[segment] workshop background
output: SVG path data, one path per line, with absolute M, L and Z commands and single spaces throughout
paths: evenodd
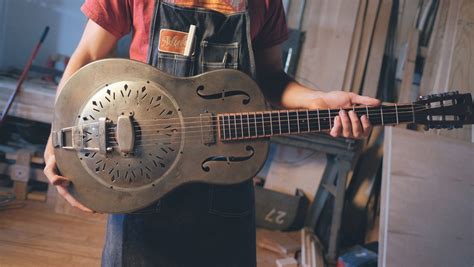
M 474 136 L 471 124 L 455 129 L 426 129 L 418 125 L 399 125 L 392 127 L 376 127 L 366 140 L 332 138 L 324 134 L 314 133 L 301 136 L 272 138 L 269 158 L 263 169 L 254 179 L 257 186 L 256 194 L 258 266 L 424 266 L 474 266 Z M 106 214 L 87 215 L 72 208 L 59 197 L 42 172 L 44 165 L 42 154 L 49 133 L 54 107 L 55 89 L 65 67 L 80 38 L 87 18 L 80 12 L 81 0 L 0 0 L 0 107 L 3 111 L 18 84 L 25 66 L 47 25 L 49 31 L 0 129 L 0 266 L 99 266 L 104 237 Z M 291 35 L 284 45 L 284 70 L 302 84 L 325 91 L 342 90 L 379 98 L 386 102 L 409 104 L 420 96 L 458 91 L 462 93 L 474 93 L 474 0 L 285 0 L 284 4 Z M 128 36 L 121 40 L 116 50 L 116 57 L 127 57 Z

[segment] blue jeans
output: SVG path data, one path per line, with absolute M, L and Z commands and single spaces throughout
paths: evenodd
M 110 215 L 108 219 L 106 240 L 102 258 L 102 266 L 252 266 L 256 265 L 255 217 L 254 204 L 254 194 L 252 182 L 248 181 L 238 185 L 228 186 L 216 186 L 201 184 L 194 184 L 181 187 L 155 204 L 137 213 Z

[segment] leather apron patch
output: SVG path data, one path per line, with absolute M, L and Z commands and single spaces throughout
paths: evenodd
M 165 52 L 170 53 L 179 54 L 183 55 L 185 50 L 187 39 L 188 33 L 184 32 L 166 29 L 161 29 L 160 32 L 159 39 L 159 43 L 158 50 L 161 52 Z
M 228 15 L 246 11 L 246 4 L 245 0 L 163 0 L 163 2 L 174 5 L 183 7 L 192 8 L 202 8 L 219 12 Z

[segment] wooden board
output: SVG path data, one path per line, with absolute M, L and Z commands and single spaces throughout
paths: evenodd
M 451 63 L 451 70 L 448 88 L 451 90 L 458 90 L 465 93 L 470 93 L 474 95 L 474 1 L 463 0 L 460 11 L 457 23 L 457 31 Z M 446 132 L 445 131 L 439 132 L 441 135 L 472 142 L 474 142 L 473 126 L 469 125 L 464 127 L 462 130 Z
M 271 160 L 265 164 L 269 164 L 268 171 L 264 186 L 267 189 L 288 194 L 289 195 L 295 195 L 297 189 L 301 189 L 309 200 L 313 200 L 327 164 L 327 159 L 326 154 L 309 150 L 286 145 L 275 145 L 271 152 Z
M 383 170 L 379 252 L 379 266 L 470 266 L 474 263 L 474 180 L 474 166 L 472 162 L 474 155 L 474 145 L 466 142 L 392 127 L 386 127 Z
M 433 92 L 437 93 L 441 92 L 445 92 L 448 88 L 449 76 L 450 78 L 451 65 L 457 31 L 457 22 L 459 14 L 461 2 L 465 0 L 451 0 L 450 3 L 444 34 L 442 47 L 439 56 L 440 57 L 439 61 L 438 68 L 434 77 Z
M 56 93 L 55 86 L 51 84 L 41 83 L 25 82 L 16 97 L 8 115 L 41 122 L 50 123 L 53 117 L 55 98 Z M 4 107 L 8 99 L 16 87 L 17 82 L 15 79 L 7 78 L 0 76 L 0 107 Z
M 379 9 L 380 0 L 369 0 L 367 7 L 367 11 L 364 20 L 363 30 L 362 34 L 360 47 L 358 53 L 357 60 L 355 68 L 354 79 L 352 85 L 352 91 L 358 94 L 360 93 L 368 58 L 369 51 L 372 41 L 374 30 L 376 20 Z M 390 14 L 386 17 L 390 18 Z
M 302 48 L 301 58 L 298 65 L 297 79 L 306 85 L 326 91 L 337 90 L 341 90 L 343 86 L 343 82 L 349 55 L 350 48 L 356 22 L 357 15 L 359 8 L 359 0 L 346 1 L 342 0 L 316 0 L 307 2 L 303 27 L 306 32 L 306 38 Z
M 364 84 L 362 94 L 368 96 L 377 97 L 377 93 L 383 59 L 387 37 L 388 28 L 392 9 L 393 0 L 382 0 L 374 31 L 374 35 L 371 47 L 370 53 L 367 64 L 367 69 L 365 73 Z
M 298 231 L 294 232 L 288 232 L 272 231 L 261 228 L 257 230 L 257 246 L 271 251 L 277 253 L 282 257 L 287 256 L 294 256 L 297 251 L 301 249 L 300 242 L 300 236 Z
M 398 23 L 396 33 L 396 40 L 394 51 L 395 55 L 400 55 L 401 51 L 406 44 L 407 43 L 410 30 L 416 23 L 416 17 L 421 1 L 419 0 L 407 0 L 400 2 L 399 8 L 399 12 Z
M 408 41 L 408 45 L 404 65 L 403 75 L 399 93 L 398 98 L 398 103 L 409 103 L 415 100 L 417 96 L 413 96 L 412 89 L 413 85 L 413 81 L 415 73 L 415 65 L 418 52 L 418 47 L 420 35 L 420 31 L 416 28 L 412 28 Z
M 421 80 L 420 89 L 420 95 L 426 95 L 432 93 L 436 74 L 440 63 L 440 55 L 445 34 L 447 18 L 450 4 L 450 0 L 440 0 L 436 16 L 436 18 L 429 44 L 428 51 L 425 63 Z
M 362 31 L 364 23 L 364 19 L 367 8 L 367 0 L 361 0 L 360 2 L 359 9 L 357 14 L 356 23 L 351 44 L 348 61 L 344 77 L 343 90 L 346 91 L 351 91 L 354 74 L 359 48 L 361 43 L 361 39 Z

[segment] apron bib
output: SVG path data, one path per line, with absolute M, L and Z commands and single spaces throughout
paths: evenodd
M 109 215 L 105 245 L 102 258 L 102 266 L 256 266 L 256 256 L 254 192 L 252 180 L 240 184 L 228 186 L 193 184 L 182 186 L 144 210 L 130 214 Z M 150 42 L 147 62 L 151 65 L 171 75 L 182 77 L 191 76 L 218 69 L 229 68 L 241 70 L 255 79 L 256 73 L 250 34 L 250 20 L 246 0 L 157 0 L 150 32 Z M 191 24 L 195 29 L 194 34 L 190 33 Z

